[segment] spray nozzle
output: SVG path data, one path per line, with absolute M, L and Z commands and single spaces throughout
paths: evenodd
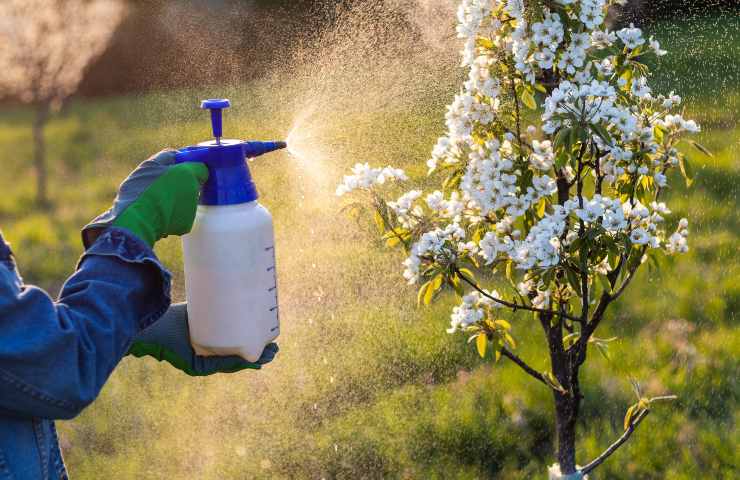
M 242 144 L 243 146 L 244 156 L 247 158 L 254 158 L 267 153 L 281 149 L 287 148 L 287 143 L 283 141 L 272 141 L 268 142 L 254 141 L 247 141 Z
M 221 144 L 220 140 L 222 136 L 222 110 L 230 107 L 230 101 L 227 99 L 210 99 L 201 101 L 201 109 L 209 109 L 211 113 L 211 120 L 213 133 L 217 144 Z

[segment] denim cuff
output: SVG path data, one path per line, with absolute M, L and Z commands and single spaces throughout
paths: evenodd
M 161 291 L 150 293 L 157 295 L 158 299 L 155 303 L 156 307 L 153 312 L 139 320 L 139 327 L 142 331 L 160 318 L 167 310 L 171 303 L 171 273 L 164 267 L 148 244 L 126 229 L 115 227 L 107 227 L 90 247 L 82 256 L 77 266 L 77 270 L 88 256 L 103 256 L 114 257 L 123 262 L 141 264 L 150 267 L 150 271 L 158 275 L 160 279 Z
M 5 266 L 12 272 L 16 272 L 16 265 L 14 260 L 12 251 L 9 245 L 5 242 L 1 231 L 0 234 L 0 264 Z

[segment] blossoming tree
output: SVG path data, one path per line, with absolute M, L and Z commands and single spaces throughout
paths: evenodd
M 36 176 L 36 202 L 41 205 L 48 204 L 44 130 L 52 111 L 77 90 L 87 66 L 104 51 L 125 13 L 125 5 L 122 0 L 3 0 L 0 4 L 0 98 L 7 97 L 33 106 L 35 114 L 32 130 L 34 145 L 34 165 Z
M 660 195 L 668 186 L 668 170 L 678 168 L 690 184 L 690 171 L 686 160 L 676 147 L 683 133 L 699 132 L 696 122 L 681 117 L 679 96 L 655 94 L 649 86 L 645 56 L 666 54 L 657 42 L 633 26 L 610 32 L 604 24 L 612 0 L 463 0 L 459 6 L 457 32 L 464 41 L 463 64 L 470 74 L 446 113 L 447 134 L 439 139 L 428 162 L 429 173 L 441 182 L 438 191 L 409 191 L 393 202 L 385 199 L 383 190 L 389 182 L 408 180 L 402 170 L 358 164 L 337 189 L 337 195 L 361 195 L 374 207 L 376 220 L 389 246 L 400 245 L 408 252 L 403 275 L 409 283 L 419 283 L 419 303 L 430 304 L 444 288 L 455 291 L 461 303 L 452 310 L 449 333 L 465 333 L 481 356 L 505 357 L 554 393 L 558 463 L 551 467 L 551 478 L 583 478 L 619 448 L 649 413 L 655 401 L 673 398 L 669 395 L 653 398 L 639 397 L 624 417 L 624 432 L 604 453 L 583 467 L 576 466 L 576 423 L 582 398 L 578 375 L 591 346 L 605 351 L 607 341 L 595 335 L 609 307 L 620 298 L 643 264 L 660 252 L 670 255 L 687 252 L 688 221 L 674 219 Z M 516 353 L 515 330 L 530 327 L 526 317 L 533 316 L 546 337 L 551 370 L 540 373 Z

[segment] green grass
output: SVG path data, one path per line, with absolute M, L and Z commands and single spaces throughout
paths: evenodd
M 441 129 L 445 98 L 434 94 L 415 107 L 331 112 L 331 104 L 310 120 L 319 145 L 329 153 L 321 163 L 307 166 L 281 152 L 251 164 L 264 203 L 275 215 L 283 329 L 279 358 L 264 371 L 192 380 L 152 360 L 124 359 L 97 401 L 77 419 L 60 425 L 66 460 L 75 478 L 365 478 L 514 479 L 543 478 L 546 465 L 553 462 L 551 394 L 506 362 L 481 361 L 461 337 L 444 334 L 453 299 L 448 296 L 428 308 L 416 309 L 414 288 L 401 285 L 401 253 L 383 249 L 365 227 L 344 216 L 332 192 L 342 173 L 356 161 L 404 166 L 423 184 L 426 158 Z M 721 36 L 712 21 L 660 25 L 656 35 L 670 51 L 654 80 L 668 89 L 670 78 L 691 78 L 698 67 L 712 70 L 695 83 L 682 81 L 674 88 L 687 99 L 687 109 L 705 122 L 698 139 L 715 153 L 713 158 L 689 152 L 697 173 L 694 187 L 686 189 L 677 174 L 667 201 L 675 214 L 691 220 L 691 253 L 664 264 L 660 272 L 643 271 L 609 318 L 599 336 L 620 336 L 612 345 L 611 361 L 592 354 L 585 372 L 583 418 L 579 433 L 579 462 L 588 461 L 619 435 L 624 411 L 632 401 L 628 377 L 640 379 L 650 394 L 673 392 L 680 397 L 676 403 L 655 409 L 631 441 L 598 472 L 598 478 L 623 479 L 736 478 L 738 433 L 738 309 L 740 305 L 737 194 L 740 172 L 737 109 L 721 101 L 740 97 L 737 69 L 725 55 L 740 43 L 735 19 L 719 22 L 735 34 Z M 56 292 L 81 252 L 78 229 L 108 206 L 121 179 L 147 155 L 166 145 L 184 145 L 209 137 L 207 118 L 196 108 L 201 92 L 177 92 L 75 102 L 47 128 L 54 209 L 50 214 L 29 207 L 34 185 L 30 167 L 30 113 L 24 109 L 0 111 L 0 142 L 8 175 L 0 175 L 0 226 L 16 250 L 24 279 Z M 266 84 L 238 86 L 226 92 L 236 106 L 227 115 L 226 131 L 264 138 L 283 136 L 293 120 L 293 108 L 273 108 L 276 99 L 290 98 L 301 87 Z M 522 356 L 544 371 L 543 340 L 532 317 L 521 316 L 514 324 Z M 163 240 L 156 251 L 175 274 L 175 298 L 184 297 L 179 240 Z M 682 48 L 698 31 L 704 43 L 701 51 Z M 709 47 L 724 38 L 726 49 Z

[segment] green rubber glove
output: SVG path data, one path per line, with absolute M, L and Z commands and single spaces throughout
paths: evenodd
M 162 318 L 138 335 L 128 353 L 136 357 L 150 356 L 160 361 L 165 361 L 185 373 L 192 376 L 204 376 L 219 373 L 231 373 L 247 369 L 260 369 L 262 365 L 271 362 L 279 350 L 276 343 L 268 344 L 260 358 L 255 364 L 237 356 L 218 356 L 206 357 L 197 355 L 192 348 L 190 341 L 186 303 L 179 303 L 171 306 Z
M 158 178 L 130 205 L 121 214 L 113 223 L 114 226 L 125 228 L 134 233 L 151 246 L 158 240 L 171 234 L 176 235 L 182 235 L 187 233 L 191 230 L 196 212 L 198 197 L 202 183 L 208 179 L 208 169 L 203 163 L 183 163 L 169 168 L 163 175 Z
M 82 232 L 83 242 L 86 248 L 90 246 L 101 232 L 110 225 L 127 229 L 151 246 L 160 239 L 170 235 L 182 235 L 189 232 L 194 221 L 201 186 L 208 178 L 208 169 L 203 163 L 189 163 L 175 164 L 175 154 L 171 151 L 163 151 L 144 162 L 122 183 L 113 207 L 85 227 Z

